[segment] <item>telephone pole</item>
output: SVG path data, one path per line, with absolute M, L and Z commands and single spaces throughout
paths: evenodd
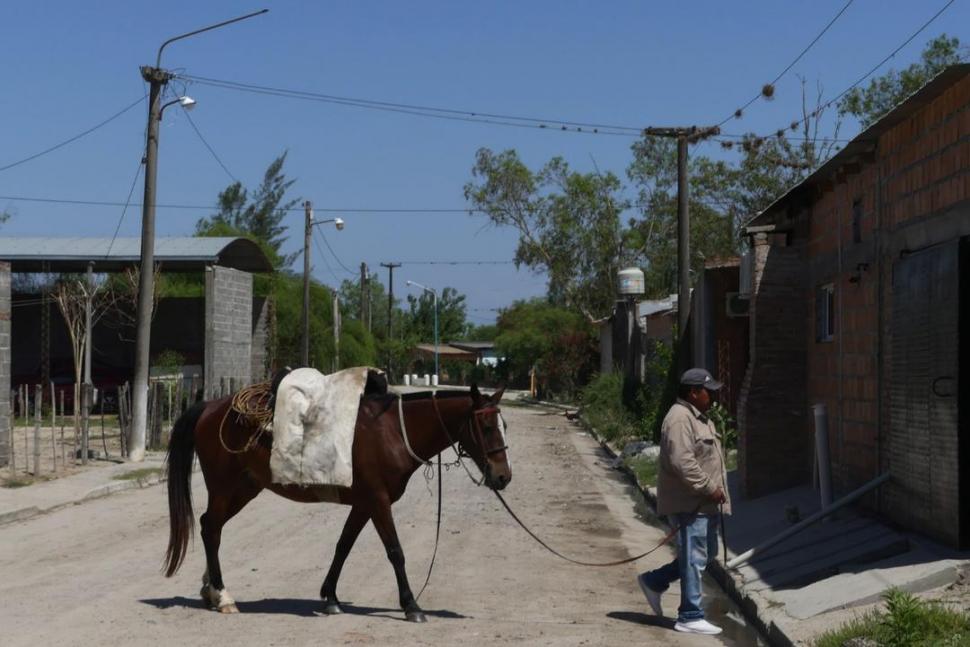
M 161 68 L 161 59 L 164 48 L 173 42 L 266 13 L 265 9 L 195 30 L 166 40 L 159 48 L 155 66 L 140 66 L 142 78 L 149 84 L 148 121 L 146 132 L 144 190 L 138 292 L 136 316 L 136 339 L 134 377 L 132 393 L 132 425 L 129 449 L 129 459 L 136 462 L 144 460 L 147 417 L 148 383 L 150 356 L 150 340 L 154 290 L 154 258 L 155 208 L 159 125 L 163 109 L 179 100 L 161 106 L 162 88 L 174 77 L 173 73 Z
M 303 254 L 304 265 L 303 276 L 303 299 L 302 322 L 301 359 L 302 366 L 309 366 L 309 324 L 310 290 L 310 248 L 313 220 L 312 203 L 306 200 L 304 204 L 305 212 L 305 230 Z
M 649 128 L 644 130 L 644 135 L 677 139 L 678 166 L 678 336 L 683 340 L 687 332 L 690 310 L 690 245 L 688 168 L 687 164 L 688 144 L 719 134 L 720 130 L 717 126 L 707 127 L 689 126 L 691 127 Z M 682 356 L 681 363 L 685 363 L 688 359 Z
M 363 326 L 367 327 L 368 299 L 369 294 L 368 271 L 366 263 L 362 261 L 360 268 L 360 295 L 359 318 Z
M 393 380 L 392 365 L 390 346 L 393 330 L 392 326 L 393 318 L 393 272 L 394 268 L 400 267 L 402 263 L 380 263 L 381 266 L 387 268 L 389 272 L 388 287 L 388 301 L 387 340 L 388 344 L 387 371 L 389 379 Z

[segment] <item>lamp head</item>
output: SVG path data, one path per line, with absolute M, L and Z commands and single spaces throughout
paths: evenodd
M 183 96 L 178 99 L 180 106 L 186 110 L 192 110 L 195 106 L 197 102 L 192 98 L 188 96 Z
M 411 286 L 413 284 L 411 280 L 407 280 L 406 283 L 407 286 Z
M 339 231 L 344 229 L 345 223 L 341 218 L 338 217 L 334 219 L 334 223 L 337 230 Z

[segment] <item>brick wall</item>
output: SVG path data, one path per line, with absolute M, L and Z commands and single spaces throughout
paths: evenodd
M 746 497 L 755 497 L 802 483 L 809 479 L 812 456 L 805 397 L 806 363 L 805 331 L 807 318 L 804 295 L 805 271 L 804 246 L 787 246 L 783 238 L 757 234 L 752 252 L 754 256 L 753 288 L 750 306 L 750 330 L 749 361 L 738 399 L 739 447 L 739 469 L 743 492 Z
M 207 399 L 218 396 L 220 389 L 220 379 L 233 378 L 240 384 L 251 383 L 253 324 L 252 276 L 246 272 L 219 266 L 214 266 L 206 270 L 205 285 L 206 336 L 205 347 L 205 390 Z
M 10 264 L 0 262 L 0 466 L 9 466 L 11 437 L 10 422 L 10 405 L 11 335 L 10 331 L 11 319 L 11 296 L 10 291 L 11 283 Z
M 918 356 L 949 347 L 954 355 L 959 351 L 953 317 L 926 315 L 926 326 L 912 325 L 924 310 L 893 303 L 893 280 L 904 259 L 915 252 L 970 236 L 970 77 L 964 77 L 881 134 L 871 154 L 850 161 L 827 177 L 814 177 L 810 203 L 796 214 L 798 197 L 781 206 L 775 220 L 789 229 L 791 248 L 779 248 L 763 237 L 756 243 L 755 294 L 752 299 L 751 357 L 738 418 L 741 426 L 741 470 L 747 493 L 754 494 L 779 489 L 785 482 L 771 461 L 791 462 L 792 447 L 778 440 L 775 430 L 788 428 L 795 410 L 804 415 L 815 402 L 827 404 L 833 483 L 836 494 L 842 494 L 888 470 L 892 481 L 862 502 L 905 526 L 957 544 L 956 528 L 961 512 L 959 497 L 958 427 L 952 415 L 941 417 L 939 403 L 927 398 L 929 380 L 942 369 L 939 362 L 926 362 L 927 377 L 893 356 L 893 344 Z M 828 283 L 835 287 L 835 332 L 830 340 L 816 339 L 816 289 Z M 801 393 L 779 388 L 784 371 L 778 366 L 786 352 L 793 358 L 788 368 L 805 376 Z M 965 263 L 961 278 L 952 263 L 946 273 L 925 282 L 928 287 L 970 282 Z M 789 434 L 811 440 L 811 417 L 792 426 Z M 808 443 L 794 447 L 809 459 L 798 474 L 805 481 L 810 472 L 812 449 Z M 930 328 L 926 343 L 917 338 L 915 346 L 893 335 L 913 335 Z M 923 440 L 914 425 L 922 415 L 923 406 L 928 429 Z M 772 279 L 771 273 L 797 281 L 800 291 Z M 796 248 L 804 247 L 803 274 L 798 278 Z M 797 326 L 788 305 L 797 301 L 801 319 Z M 936 304 L 952 305 L 953 295 L 938 297 Z M 908 301 L 922 297 L 919 289 L 909 292 Z M 791 340 L 790 327 L 796 326 L 800 340 Z M 914 394 L 912 404 L 902 401 Z

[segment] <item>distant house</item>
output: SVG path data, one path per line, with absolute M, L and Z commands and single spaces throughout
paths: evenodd
M 476 365 L 482 365 L 495 367 L 502 358 L 498 356 L 495 343 L 490 341 L 479 342 L 471 341 L 453 342 L 449 344 L 458 349 L 470 352 L 475 353 L 476 357 Z
M 970 65 L 955 65 L 947 69 L 844 146 L 841 151 L 756 217 L 746 229 L 752 243 L 750 359 L 739 398 L 740 474 L 745 494 L 756 496 L 811 481 L 814 455 L 811 405 L 826 404 L 835 494 L 846 493 L 888 471 L 892 478 L 863 504 L 891 521 L 959 547 L 970 547 Z

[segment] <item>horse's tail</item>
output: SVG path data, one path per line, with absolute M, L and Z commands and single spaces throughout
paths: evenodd
M 185 411 L 174 424 L 169 443 L 167 458 L 167 480 L 170 521 L 170 536 L 163 567 L 166 577 L 170 577 L 176 573 L 184 559 L 189 539 L 192 535 L 194 526 L 193 510 L 191 496 L 191 486 L 192 466 L 195 452 L 194 433 L 196 425 L 205 408 L 205 402 L 198 402 Z

